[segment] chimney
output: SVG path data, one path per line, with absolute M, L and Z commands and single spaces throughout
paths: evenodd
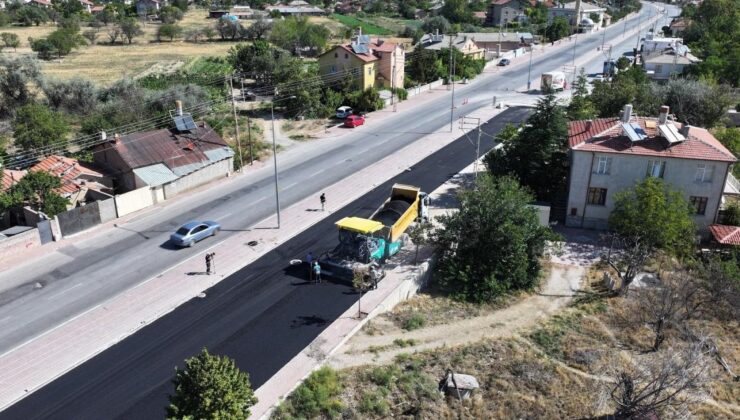
M 115 133 L 114 136 L 114 138 L 112 142 L 114 144 L 118 144 L 120 141 L 120 135 L 117 133 Z
M 180 100 L 176 100 L 176 115 L 178 116 L 182 116 L 183 114 L 182 101 Z
M 658 124 L 662 124 L 660 125 L 666 124 L 669 111 L 669 107 L 664 105 L 660 107 L 660 109 L 658 119 Z
M 689 122 L 685 122 L 679 131 L 679 133 L 685 137 L 686 138 L 690 137 L 689 136 L 691 126 L 687 123 Z
M 592 127 L 592 121 L 590 118 L 586 123 L 586 132 L 589 132 Z
M 632 115 L 632 108 L 633 108 L 631 104 L 626 104 L 622 113 L 621 121 L 624 123 L 629 123 Z
M 107 139 L 107 133 L 105 131 L 101 131 L 101 138 L 100 136 L 101 140 L 102 141 L 106 141 Z

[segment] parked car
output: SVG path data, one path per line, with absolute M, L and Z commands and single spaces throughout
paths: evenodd
M 196 221 L 191 221 L 183 225 L 174 233 L 170 237 L 170 242 L 176 245 L 184 247 L 192 247 L 197 242 L 210 236 L 215 236 L 220 230 L 220 225 L 214 221 L 204 221 L 200 222 Z
M 345 119 L 344 126 L 346 127 L 353 128 L 364 124 L 366 118 L 362 115 L 350 115 Z
M 344 119 L 353 114 L 353 111 L 351 107 L 347 106 L 340 106 L 336 111 L 336 117 L 340 119 Z
M 497 65 L 500 66 L 508 66 L 510 64 L 510 60 L 506 58 L 504 58 L 500 60 Z

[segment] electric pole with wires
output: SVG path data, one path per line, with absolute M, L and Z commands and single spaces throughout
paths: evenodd
M 243 159 L 242 155 L 238 121 L 236 106 L 236 102 L 234 93 L 233 82 L 233 77 L 229 79 L 229 84 L 230 92 L 229 90 L 231 101 L 234 121 L 235 133 L 235 137 L 237 145 L 237 152 L 239 156 L 239 163 L 240 165 L 239 170 L 241 173 L 243 166 Z
M 462 116 L 459 118 L 460 124 L 460 129 L 464 130 L 468 128 L 471 129 L 477 129 L 477 137 L 475 145 L 476 147 L 476 154 L 474 164 L 474 168 L 475 178 L 477 181 L 478 175 L 478 166 L 480 158 L 480 151 L 481 129 L 481 118 L 477 117 Z M 466 132 L 466 137 L 470 142 L 470 140 Z

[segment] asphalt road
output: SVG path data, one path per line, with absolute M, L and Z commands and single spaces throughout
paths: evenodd
M 79 314 L 101 302 L 162 272 L 200 251 L 200 247 L 176 251 L 165 245 L 169 234 L 182 223 L 195 219 L 217 219 L 224 228 L 221 238 L 225 238 L 237 231 L 247 229 L 274 212 L 274 193 L 271 175 L 272 167 L 268 166 L 247 174 L 214 184 L 203 190 L 138 215 L 131 221 L 61 248 L 38 259 L 0 274 L 0 353 L 5 352 Z M 280 154 L 281 205 L 286 207 L 302 199 L 417 140 L 425 134 L 445 129 L 449 122 L 449 97 L 418 106 L 412 116 L 400 113 L 384 120 L 382 126 L 374 125 L 371 117 L 366 125 L 338 138 L 300 144 Z M 467 98 L 468 104 L 455 110 L 454 118 L 491 104 L 492 96 L 527 84 L 527 65 L 501 73 L 482 74 L 474 84 L 457 88 L 457 98 Z M 557 70 L 571 63 L 573 50 L 569 48 L 558 53 L 534 57 L 531 64 L 533 78 L 545 71 Z M 576 56 L 592 53 L 602 41 L 601 34 L 580 35 L 576 48 Z M 635 38 L 620 38 L 625 25 L 620 22 L 607 30 L 606 43 L 613 42 L 626 49 L 635 43 Z M 600 67 L 603 57 L 599 56 L 586 67 L 589 72 Z M 643 23 L 650 13 L 655 13 L 654 6 L 646 6 L 641 14 Z M 638 25 L 638 19 L 627 21 L 626 30 Z
M 7 409 L 0 417 L 11 419 L 139 419 L 162 418 L 175 366 L 204 347 L 217 354 L 225 354 L 235 359 L 240 368 L 250 373 L 253 386 L 257 388 L 307 345 L 327 326 L 355 302 L 358 296 L 348 286 L 328 282 L 318 285 L 305 282 L 305 269 L 288 266 L 289 259 L 300 258 L 311 249 L 315 255 L 336 245 L 335 220 L 349 215 L 368 216 L 386 199 L 392 184 L 398 182 L 416 185 L 427 191 L 433 190 L 470 163 L 475 155 L 475 146 L 464 136 L 345 207 L 206 291 L 206 299 L 195 298 Z M 510 108 L 484 125 L 481 148 L 488 151 L 493 145 L 492 137 L 508 123 L 522 122 L 531 111 L 525 108 Z

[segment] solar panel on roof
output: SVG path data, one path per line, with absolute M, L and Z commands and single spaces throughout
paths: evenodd
M 624 133 L 627 135 L 632 142 L 643 140 L 647 137 L 646 133 L 638 124 L 622 123 L 621 125 Z
M 369 44 L 370 42 L 370 36 L 368 35 L 360 35 L 358 38 L 358 43 L 363 44 Z
M 370 51 L 369 50 L 368 46 L 364 44 L 353 44 L 352 47 L 353 51 L 357 54 L 366 54 Z
M 196 129 L 196 125 L 191 115 L 183 115 L 181 116 L 177 116 L 173 117 L 176 127 L 177 131 L 188 131 Z
M 685 140 L 685 137 L 681 134 L 680 134 L 675 126 L 671 124 L 662 124 L 658 127 L 661 133 L 667 140 L 669 144 L 673 144 L 681 142 Z

